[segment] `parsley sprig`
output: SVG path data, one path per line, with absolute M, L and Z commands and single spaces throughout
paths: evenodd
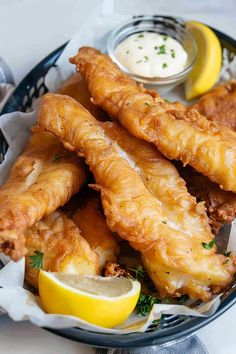
M 138 300 L 137 305 L 137 314 L 142 316 L 146 316 L 151 310 L 154 304 L 158 303 L 161 301 L 156 298 L 150 295 L 147 295 L 143 293 L 141 293 Z
M 208 243 L 201 242 L 203 243 L 201 243 L 204 248 L 208 250 L 212 249 L 215 244 L 215 240 L 213 240 Z
M 43 261 L 44 253 L 41 252 L 37 250 L 34 253 L 34 255 L 29 256 L 30 261 L 31 259 L 30 266 L 31 268 L 38 269 L 43 269 Z
M 143 268 L 143 266 L 142 265 L 138 265 L 135 269 L 133 268 L 128 268 L 128 270 L 132 271 L 134 274 L 134 278 L 137 279 L 140 277 L 140 278 L 144 278 L 144 276 L 146 272 Z

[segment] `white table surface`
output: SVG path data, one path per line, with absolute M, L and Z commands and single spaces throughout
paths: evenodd
M 29 70 L 49 53 L 67 40 L 87 17 L 99 0 L 0 0 L 0 54 L 10 65 L 17 83 L 24 77 Z M 143 14 L 148 13 L 177 15 L 190 19 L 196 19 L 215 27 L 236 38 L 236 29 L 235 22 L 236 0 L 200 0 L 194 1 L 184 0 L 180 1 L 162 0 L 155 1 L 149 0 L 141 1 L 137 7 L 137 0 L 124 0 L 126 13 L 134 14 L 134 12 Z M 86 354 L 95 353 L 92 348 L 61 338 L 34 326 L 27 322 L 15 323 L 6 316 L 0 316 L 0 353 L 16 354 L 60 354 L 64 353 L 71 354 Z M 202 329 L 198 331 L 198 335 L 208 349 L 210 354 L 236 354 L 235 330 L 236 322 L 236 305 L 219 318 Z

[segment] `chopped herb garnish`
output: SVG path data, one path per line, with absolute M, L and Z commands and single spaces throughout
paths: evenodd
M 164 35 L 163 37 L 163 41 L 166 41 L 168 39 L 168 35 Z
M 145 102 L 145 105 L 148 106 L 149 106 L 149 103 Z
M 186 302 L 189 298 L 189 295 L 185 294 L 184 295 L 180 295 L 182 296 L 178 299 L 178 303 L 181 304 L 185 303 L 185 300 Z
M 140 49 L 143 49 L 143 47 L 141 46 L 137 47 Z
M 158 54 L 166 54 L 166 46 L 164 45 L 162 45 L 158 47 L 159 50 L 160 51 L 156 53 Z
M 167 224 L 167 222 L 163 220 L 162 222 L 163 224 Z
M 143 34 L 139 34 L 138 37 L 139 38 L 143 38 L 145 36 Z
M 161 318 L 159 319 L 157 319 L 153 320 L 152 324 L 154 325 L 158 325 L 160 322 Z
M 149 60 L 148 56 L 144 56 L 145 60 L 145 62 Z
M 165 100 L 164 98 L 165 102 L 170 103 L 172 102 L 170 100 L 166 98 Z
M 138 64 L 142 62 L 142 60 L 140 60 L 136 62 Z
M 208 244 L 203 242 L 201 243 L 204 248 L 208 250 L 212 249 L 212 248 L 215 244 L 215 240 L 213 240 L 208 243 Z
M 142 316 L 146 316 L 151 310 L 154 304 L 161 302 L 156 298 L 150 295 L 147 295 L 143 293 L 141 293 L 138 300 L 137 305 L 137 314 Z
M 131 52 L 128 50 L 127 49 L 126 54 L 129 54 Z
M 41 252 L 37 250 L 33 253 L 35 254 L 31 256 L 29 256 L 30 261 L 31 259 L 30 266 L 31 268 L 38 269 L 43 269 L 43 261 L 44 253 Z
M 59 162 L 59 161 L 61 158 L 61 156 L 57 154 L 55 154 L 53 161 L 53 163 Z
M 162 66 L 163 69 L 167 67 L 168 66 L 167 63 L 163 63 Z
M 171 49 L 171 57 L 174 58 L 175 58 L 176 55 L 174 49 Z
M 231 253 L 231 251 L 227 252 L 226 252 L 223 254 L 227 257 L 230 257 Z
M 128 268 L 128 270 L 132 270 L 130 271 L 134 272 L 134 278 L 137 279 L 139 278 L 137 277 L 139 277 L 143 278 L 145 273 L 147 272 L 143 269 L 142 265 L 138 265 L 135 269 L 131 268 Z
M 230 260 L 230 258 L 227 258 L 223 264 L 228 264 Z

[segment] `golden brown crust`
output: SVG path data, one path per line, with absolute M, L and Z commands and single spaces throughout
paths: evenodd
M 113 117 L 119 120 L 122 125 L 128 129 L 131 134 L 141 139 L 154 143 L 158 148 L 167 158 L 181 160 L 185 165 L 189 164 L 197 170 L 207 176 L 213 181 L 218 183 L 223 189 L 236 192 L 236 147 L 235 145 L 236 133 L 207 120 L 205 117 L 200 115 L 195 109 L 187 110 L 178 109 L 178 105 L 165 102 L 161 97 L 139 87 L 136 84 L 131 78 L 122 73 L 118 67 L 113 63 L 108 56 L 102 54 L 96 49 L 87 47 L 83 47 L 79 51 L 77 55 L 71 59 L 72 63 L 76 64 L 78 69 L 88 82 L 89 88 L 95 103 L 99 105 Z
M 82 235 L 90 245 L 93 250 L 99 255 L 100 265 L 101 270 L 104 268 L 107 262 L 117 262 L 117 258 L 120 252 L 120 248 L 117 239 L 115 238 L 115 234 L 111 232 L 106 223 L 106 221 L 101 205 L 100 196 L 94 192 L 89 194 L 85 201 L 84 200 L 82 205 L 76 212 L 73 216 L 73 220 L 80 230 Z
M 225 83 L 218 85 L 208 92 L 201 97 L 200 98 L 197 103 L 192 106 L 194 108 L 198 110 L 200 114 L 204 115 L 207 119 L 236 131 L 236 80 L 232 80 Z
M 51 214 L 40 221 L 35 223 L 31 228 L 25 231 L 27 253 L 26 258 L 26 270 L 25 277 L 27 282 L 37 288 L 38 284 L 38 269 L 34 269 L 30 266 L 31 260 L 29 257 L 33 255 L 35 251 L 39 251 L 43 253 L 43 270 L 54 272 L 62 272 L 80 275 L 95 275 L 99 274 L 99 262 L 97 254 L 93 251 L 86 240 L 82 237 L 80 232 L 72 220 L 68 219 L 62 212 L 56 211 Z
M 91 102 L 91 95 L 88 89 L 88 87 L 87 83 L 80 73 L 76 72 L 63 84 L 64 85 L 60 88 L 59 93 L 62 94 L 67 95 L 75 99 L 81 104 L 88 110 L 89 110 L 94 117 L 99 120 L 102 121 L 108 120 L 108 115 L 102 110 Z
M 181 175 L 186 181 L 188 190 L 191 194 L 196 197 L 198 201 L 204 201 L 211 223 L 211 227 L 215 235 L 219 231 L 220 227 L 225 223 L 231 223 L 236 216 L 236 194 L 234 193 L 225 191 L 220 189 L 216 183 L 212 182 L 205 176 L 197 172 L 189 166 L 185 167 L 179 166 L 179 171 Z
M 6 182 L 0 189 L 0 201 L 1 205 L 0 214 L 0 250 L 11 256 L 12 259 L 17 260 L 25 254 L 24 241 L 24 232 L 26 228 L 31 227 L 34 223 L 66 203 L 74 193 L 76 193 L 85 181 L 86 175 L 85 169 L 82 161 L 76 156 L 67 151 L 58 140 L 53 135 L 43 132 L 38 131 L 36 129 L 29 141 L 22 155 L 19 156 L 12 167 L 9 178 Z
M 178 296 L 186 292 L 193 297 L 208 300 L 214 291 L 219 291 L 231 282 L 235 269 L 233 256 L 227 263 L 224 255 L 217 255 L 215 246 L 208 250 L 203 247 L 201 242 L 208 242 L 212 239 L 212 235 L 206 232 L 195 237 L 175 228 L 166 218 L 160 201 L 149 192 L 139 175 L 134 169 L 122 150 L 106 133 L 103 123 L 97 121 L 80 105 L 70 97 L 51 94 L 47 94 L 42 98 L 39 116 L 39 122 L 42 128 L 55 134 L 66 146 L 84 156 L 97 181 L 95 187 L 101 191 L 101 198 L 108 225 L 112 231 L 116 232 L 123 238 L 129 241 L 131 245 L 142 253 L 142 259 L 145 266 L 162 295 Z

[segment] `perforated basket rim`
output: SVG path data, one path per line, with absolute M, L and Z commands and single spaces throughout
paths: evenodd
M 204 318 L 188 317 L 182 322 L 171 328 L 167 328 L 151 332 L 144 333 L 122 334 L 105 334 L 92 332 L 77 328 L 58 329 L 44 328 L 48 331 L 66 338 L 93 346 L 111 348 L 137 348 L 155 345 L 163 345 L 168 342 L 175 341 L 192 334 L 199 329 L 203 327 L 218 317 L 236 303 L 236 290 L 235 287 L 230 290 L 228 295 L 224 298 L 216 312 L 216 313 L 209 317 Z M 54 65 L 67 43 L 65 43 L 50 54 L 31 70 L 27 76 L 21 81 L 7 101 L 3 109 L 1 114 L 8 113 L 16 110 L 18 104 L 20 105 L 19 99 L 26 90 L 28 85 L 30 84 L 30 80 L 34 77 L 36 73 L 43 72 L 45 76 L 50 67 Z M 236 41 L 227 35 L 213 28 L 212 29 L 221 41 L 228 44 L 236 49 Z M 3 143 L 3 137 L 0 136 L 0 147 Z M 0 268 L 3 266 L 0 262 Z M 185 316 L 179 316 L 180 318 Z

